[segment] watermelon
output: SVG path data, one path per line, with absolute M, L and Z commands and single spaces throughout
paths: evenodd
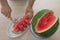
M 49 37 L 56 32 L 57 29 L 59 24 L 59 18 L 56 16 L 55 16 L 53 11 L 46 9 L 44 9 L 40 11 L 33 17 L 32 22 L 32 28 L 35 34 L 41 37 Z
M 22 16 L 24 17 L 18 20 L 17 21 L 13 26 L 12 28 L 12 32 L 16 34 L 18 34 L 23 32 L 28 28 L 26 27 L 30 25 L 30 21 L 29 23 L 30 19 L 28 15 L 24 15 L 26 16 Z

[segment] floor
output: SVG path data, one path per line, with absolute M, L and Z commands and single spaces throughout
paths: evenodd
M 22 37 L 17 37 L 19 38 L 12 39 L 7 36 L 7 29 L 9 25 L 11 22 L 12 21 L 2 15 L 0 11 L 0 21 L 1 19 L 0 24 L 0 40 L 40 40 L 42 39 L 35 38 L 30 31 L 29 29 L 26 34 Z M 33 7 L 34 12 L 34 16 L 39 10 L 44 9 L 50 9 L 54 11 L 56 16 L 58 16 L 60 19 L 60 0 L 36 0 Z M 12 9 L 12 15 L 13 19 L 18 18 L 18 16 L 23 16 L 24 14 L 27 2 L 27 0 L 8 0 L 8 2 Z M 60 28 L 59 27 L 55 34 L 51 37 L 44 40 L 60 40 Z M 60 23 L 59 25 L 60 26 Z

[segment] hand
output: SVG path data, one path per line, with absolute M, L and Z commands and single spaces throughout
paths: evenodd
M 1 13 L 7 17 L 10 18 L 11 16 L 11 9 L 7 3 L 6 5 L 2 5 L 1 9 Z
M 31 19 L 33 16 L 33 9 L 31 7 L 27 7 L 25 13 L 27 16 L 28 14 Z

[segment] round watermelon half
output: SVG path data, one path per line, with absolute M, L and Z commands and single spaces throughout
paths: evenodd
M 43 37 L 48 37 L 52 35 L 57 29 L 58 27 L 59 21 L 58 17 L 55 16 L 53 11 L 46 9 L 40 11 L 33 17 L 32 22 L 32 26 L 33 30 L 38 36 Z

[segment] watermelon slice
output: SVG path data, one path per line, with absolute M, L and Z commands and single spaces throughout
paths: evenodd
M 48 37 L 52 35 L 57 29 L 58 27 L 59 21 L 58 17 L 55 16 L 53 11 L 47 9 L 43 9 L 45 10 L 40 11 L 33 17 L 32 22 L 32 27 L 34 31 L 38 36 L 43 37 Z
M 30 20 L 28 15 L 25 15 L 24 17 L 20 19 L 13 25 L 12 32 L 16 33 L 17 34 L 25 31 L 30 24 L 29 20 L 30 22 Z

